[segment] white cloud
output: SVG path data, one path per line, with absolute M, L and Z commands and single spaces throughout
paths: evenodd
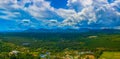
M 30 19 L 24 19 L 20 21 L 20 24 L 23 26 L 31 26 L 32 22 L 31 23 Z
M 7 14 L 6 16 L 2 15 L 1 17 L 0 15 L 0 18 L 6 19 L 6 20 L 18 17 L 19 18 L 18 14 L 19 15 L 21 15 L 23 14 L 18 11 L 19 12 L 15 12 L 12 10 L 21 10 L 28 13 L 35 19 L 41 23 L 39 26 L 52 26 L 50 27 L 54 26 L 59 27 L 69 26 L 73 28 L 77 28 L 81 26 L 92 26 L 90 25 L 96 24 L 100 26 L 116 26 L 120 22 L 120 13 L 118 9 L 120 9 L 120 0 L 115 0 L 114 2 L 110 3 L 109 4 L 107 0 L 68 0 L 67 7 L 68 5 L 68 9 L 65 9 L 61 8 L 57 9 L 51 6 L 50 3 L 50 2 L 43 0 L 23 0 L 19 1 L 15 0 L 0 0 L 0 9 L 1 9 L 5 10 L 1 13 Z M 24 5 L 28 4 L 28 6 L 27 7 Z M 61 21 L 58 20 L 62 19 L 61 20 Z M 78 25 L 80 26 L 75 26 Z M 95 26 L 97 25 L 93 25 Z
M 69 16 L 68 19 L 64 20 L 67 21 L 67 22 L 71 20 L 73 20 L 73 21 L 71 21 L 72 23 L 69 24 L 76 24 L 79 23 L 80 21 L 82 21 L 82 20 L 88 20 L 88 24 L 92 23 L 92 22 L 96 22 L 96 15 L 95 15 L 94 6 L 93 6 L 93 1 L 92 0 L 85 0 L 83 1 L 83 0 L 68 0 L 68 4 L 67 5 L 71 8 L 72 7 L 72 9 L 76 10 L 77 12 L 74 13 L 73 16 Z M 80 11 L 78 11 L 79 9 L 81 9 Z M 74 9 L 77 8 L 78 10 Z M 77 4 L 76 6 L 75 4 Z M 81 9 L 81 7 L 83 8 Z M 81 4 L 81 5 L 78 5 Z M 88 2 L 90 2 L 88 3 Z M 67 15 L 67 14 L 65 13 Z M 74 23 L 73 23 L 74 22 Z
M 78 19 L 78 22 L 81 17 L 81 20 L 87 20 L 88 22 L 87 21 L 88 25 L 91 25 L 91 23 L 95 23 L 101 25 L 99 26 L 103 25 L 101 26 L 106 26 L 117 25 L 114 23 L 119 22 L 120 22 L 120 21 L 117 21 L 120 19 L 116 19 L 114 18 L 119 18 L 120 17 L 119 12 L 118 12 L 114 9 L 117 9 L 112 6 L 111 5 L 111 4 L 109 4 L 107 0 L 93 0 L 95 1 L 91 0 L 83 0 L 85 1 L 81 0 L 68 0 L 68 4 L 67 5 L 71 7 L 73 8 L 71 9 L 75 9 L 77 12 L 78 14 L 76 15 L 80 17 L 76 19 Z M 118 7 L 118 1 L 120 2 L 119 0 L 115 1 L 114 3 L 112 3 L 112 5 L 117 5 Z M 76 9 L 77 7 L 77 11 Z M 78 11 L 79 10 L 81 11 Z
M 115 26 L 114 29 L 119 29 L 120 31 L 120 26 Z
M 71 10 L 63 9 L 60 9 L 56 10 L 56 13 L 60 16 L 64 18 L 72 17 L 75 13 L 76 14 L 75 10 L 69 9 Z
M 0 18 L 6 20 L 14 20 L 12 18 L 18 17 L 16 16 L 21 14 L 18 12 L 11 12 L 7 10 L 8 11 L 1 11 L 0 9 L 1 12 L 0 13 L 4 14 L 5 15 L 0 15 Z

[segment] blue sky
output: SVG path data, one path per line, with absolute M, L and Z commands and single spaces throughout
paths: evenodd
M 31 28 L 39 29 L 40 28 L 50 29 L 61 28 L 61 29 L 66 28 L 78 29 L 81 28 L 97 28 L 101 29 L 108 28 L 120 29 L 120 0 L 0 0 L 0 31 L 14 31 L 25 30 Z
M 53 7 L 58 9 L 59 8 L 67 8 L 67 1 L 69 0 L 45 0 L 51 2 L 50 6 L 51 5 Z

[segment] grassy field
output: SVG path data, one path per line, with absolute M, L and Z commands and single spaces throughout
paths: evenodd
M 99 59 L 120 59 L 120 52 L 103 52 L 103 53 L 100 57 Z

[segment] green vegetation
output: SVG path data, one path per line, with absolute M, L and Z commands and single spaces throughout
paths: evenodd
M 107 51 L 120 51 L 120 33 L 114 33 L 110 34 L 104 33 L 1 33 L 0 36 L 0 58 L 3 59 L 39 59 L 43 58 L 43 59 L 47 58 L 54 59 L 63 59 L 72 58 L 76 59 L 85 58 L 93 59 L 97 58 L 109 58 L 109 55 L 116 54 L 113 52 L 114 53 L 108 52 L 104 52 Z M 112 59 L 116 58 L 118 57 L 115 57 Z
M 100 57 L 99 59 L 120 59 L 120 52 L 103 52 L 103 53 Z

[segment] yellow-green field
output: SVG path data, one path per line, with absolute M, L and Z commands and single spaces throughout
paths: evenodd
M 100 57 L 99 59 L 120 59 L 120 52 L 103 52 L 103 53 Z

